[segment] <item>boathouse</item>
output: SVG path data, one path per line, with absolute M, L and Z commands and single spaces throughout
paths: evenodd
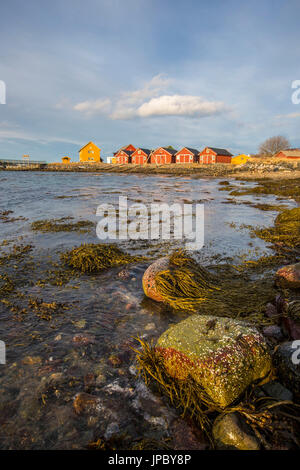
M 275 154 L 274 157 L 279 158 L 281 158 L 293 160 L 299 160 L 300 158 L 300 149 L 286 149 L 288 150 L 283 150 Z
M 169 164 L 174 163 L 176 162 L 176 158 L 175 156 L 177 152 L 177 150 L 167 147 L 160 147 L 158 148 L 152 152 L 150 159 L 152 164 Z
M 199 150 L 187 147 L 185 147 L 176 153 L 176 163 L 197 163 L 199 160 Z
M 132 154 L 131 156 L 132 160 L 132 164 L 140 165 L 150 163 L 150 158 L 151 150 L 143 148 L 137 148 Z
M 225 149 L 212 147 L 206 147 L 199 155 L 199 163 L 202 164 L 206 164 L 227 163 L 231 163 L 232 157 L 233 156 L 230 152 Z

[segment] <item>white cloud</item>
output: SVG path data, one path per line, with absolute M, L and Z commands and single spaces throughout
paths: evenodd
M 110 99 L 106 98 L 108 99 L 99 99 L 92 101 L 86 101 L 78 103 L 77 104 L 73 106 L 73 109 L 77 111 L 82 112 L 88 115 L 103 113 L 107 113 L 110 109 L 111 103 Z
M 143 103 L 147 99 L 152 98 L 157 96 L 170 84 L 171 80 L 167 78 L 164 74 L 159 74 L 155 76 L 149 81 L 145 83 L 145 84 L 141 89 L 129 92 L 122 92 L 120 99 L 116 103 L 113 111 L 110 115 L 111 119 L 129 119 L 135 117 L 137 114 L 137 106 Z
M 294 112 L 296 113 L 292 113 L 284 115 L 278 115 L 275 117 L 280 119 L 283 118 L 292 119 L 300 117 L 300 112 Z
M 203 117 L 218 114 L 225 111 L 226 107 L 224 103 L 220 101 L 208 101 L 199 96 L 181 95 L 167 95 L 154 98 L 140 106 L 137 111 L 137 115 L 142 117 L 171 115 L 176 116 L 196 116 Z

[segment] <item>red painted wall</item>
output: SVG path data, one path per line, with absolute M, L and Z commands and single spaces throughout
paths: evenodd
M 140 165 L 148 163 L 148 155 L 144 152 L 137 149 L 132 155 L 132 163 L 135 164 L 140 164 Z M 142 153 L 137 153 L 140 151 Z
M 176 155 L 176 163 L 194 163 L 198 161 L 198 156 L 194 156 L 194 154 L 190 152 L 190 151 L 186 149 L 181 149 Z
M 208 148 L 205 148 L 201 153 L 200 151 L 199 159 L 199 163 L 201 164 L 205 164 L 226 163 L 231 163 L 232 156 L 221 155 L 217 155 L 215 152 Z
M 151 163 L 154 164 L 166 164 L 175 163 L 175 156 L 172 155 L 162 148 L 158 148 L 152 153 L 151 158 Z
M 116 161 L 117 159 L 117 164 L 126 164 L 131 163 L 131 156 L 129 157 L 125 152 L 121 151 L 120 151 L 115 155 Z
M 276 155 L 276 158 L 281 158 L 290 159 L 294 159 L 292 160 L 296 159 L 296 160 L 300 159 L 300 157 L 294 156 L 288 156 L 283 152 L 282 151 L 280 152 Z
M 232 157 L 231 156 L 227 156 L 217 155 L 216 158 L 216 162 L 219 163 L 229 163 L 230 165 Z

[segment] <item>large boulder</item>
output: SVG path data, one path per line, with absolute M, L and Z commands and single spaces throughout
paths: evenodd
M 164 257 L 159 259 L 150 265 L 145 272 L 142 279 L 143 289 L 146 296 L 154 300 L 159 302 L 163 302 L 163 298 L 156 289 L 155 276 L 159 273 L 168 269 L 169 267 L 169 257 Z
M 293 289 L 299 289 L 300 287 L 300 262 L 295 264 L 285 266 L 279 269 L 276 274 L 276 280 L 281 286 Z
M 162 357 L 167 373 L 172 377 L 179 380 L 185 380 L 191 377 L 203 387 L 214 403 L 223 408 L 232 403 L 245 389 L 251 383 L 266 376 L 269 372 L 271 367 L 271 359 L 263 336 L 253 327 L 241 321 L 211 316 L 194 315 L 171 327 L 161 335 L 156 344 L 156 351 Z
M 251 432 L 251 430 L 247 424 L 241 420 L 241 418 L 234 412 L 219 416 L 215 421 L 213 427 L 212 432 L 217 449 L 222 450 L 259 450 L 260 446 L 258 441 L 255 436 Z

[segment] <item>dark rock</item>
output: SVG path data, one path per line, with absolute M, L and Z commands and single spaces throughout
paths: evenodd
M 172 448 L 175 450 L 203 450 L 208 449 L 209 445 L 205 439 L 201 431 L 194 425 L 192 421 L 185 420 L 181 418 L 176 418 L 178 419 L 174 420 L 170 428 L 170 432 L 172 436 Z
M 277 325 L 270 325 L 263 328 L 263 335 L 269 338 L 273 338 L 279 341 L 283 339 L 283 334 L 281 328 Z
M 266 395 L 274 398 L 280 401 L 292 401 L 293 399 L 293 393 L 278 382 L 277 381 L 273 381 L 266 384 L 265 384 L 261 387 L 263 391 L 264 391 Z
M 114 422 L 110 423 L 109 423 L 106 429 L 104 436 L 104 438 L 108 440 L 109 439 L 116 435 L 120 432 L 120 429 L 118 423 Z
M 277 369 L 277 372 L 280 382 L 293 392 L 295 396 L 300 396 L 300 341 L 293 341 L 291 342 L 286 342 L 280 345 L 275 351 L 273 356 L 273 360 L 274 364 Z

